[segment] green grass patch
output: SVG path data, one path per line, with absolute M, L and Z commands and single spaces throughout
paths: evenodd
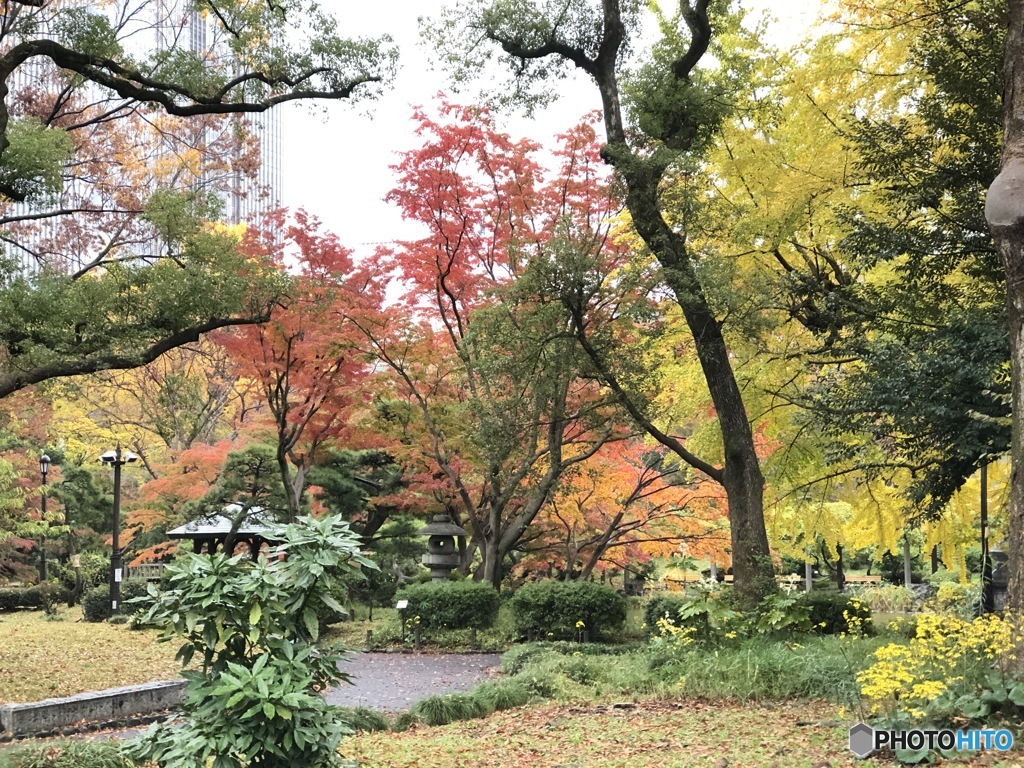
M 649 655 L 652 673 L 671 692 L 745 701 L 788 698 L 820 698 L 849 705 L 859 700 L 855 674 L 869 665 L 871 653 L 892 640 L 885 638 L 859 638 L 807 635 L 799 641 L 788 642 L 753 639 L 739 646 L 697 650 L 675 654 L 653 649 Z
M 469 693 L 455 693 L 430 697 L 416 703 L 408 713 L 417 720 L 427 725 L 442 725 L 461 720 L 468 720 L 482 717 L 489 713 L 485 701 L 481 698 Z
M 387 731 L 391 726 L 389 720 L 382 712 L 365 707 L 337 707 L 338 717 L 349 729 L 355 732 Z
M 120 742 L 108 741 L 72 741 L 68 740 L 13 747 L 0 751 L 0 768 L 132 768 L 136 765 L 123 754 Z

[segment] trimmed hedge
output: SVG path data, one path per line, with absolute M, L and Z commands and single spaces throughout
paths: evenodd
M 468 581 L 454 582 L 430 582 L 404 586 L 396 595 L 397 600 L 409 600 L 406 616 L 419 618 L 420 625 L 429 628 L 460 629 L 471 628 L 484 629 L 493 625 L 499 610 L 499 594 L 490 584 Z
M 854 597 L 833 591 L 813 591 L 801 595 L 801 601 L 810 608 L 809 618 L 813 631 L 823 634 L 837 634 L 848 632 L 850 628 L 846 616 L 860 618 L 860 630 L 870 633 L 872 629 L 870 609 L 862 602 Z
M 587 630 L 592 638 L 596 638 L 622 626 L 626 617 L 626 600 L 610 587 L 591 582 L 542 581 L 527 584 L 521 587 L 514 593 L 511 602 L 516 630 L 523 634 L 531 634 L 539 638 L 572 639 L 579 637 L 583 629 Z
M 110 615 L 109 587 L 105 585 L 99 585 L 88 590 L 83 594 L 81 602 L 84 620 L 93 623 L 105 621 Z
M 139 578 L 133 578 L 121 581 L 120 598 L 120 613 L 127 616 L 142 611 L 146 611 L 152 606 L 156 599 L 148 594 L 149 581 Z M 90 622 L 101 622 L 106 620 L 111 616 L 109 603 L 110 599 L 110 589 L 108 583 L 91 588 L 82 596 L 82 608 L 85 621 Z
M 51 582 L 45 582 L 35 586 L 24 588 L 8 588 L 0 589 L 0 613 L 12 612 L 18 610 L 47 610 L 57 603 L 68 601 L 68 592 L 58 584 Z

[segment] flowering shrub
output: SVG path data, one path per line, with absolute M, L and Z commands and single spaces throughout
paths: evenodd
M 932 716 L 945 717 L 962 714 L 972 718 L 983 717 L 1004 704 L 1024 705 L 1024 684 L 1007 684 L 1006 665 L 1016 660 L 1010 649 L 1022 640 L 1015 621 L 990 614 L 968 621 L 949 615 L 923 614 L 918 617 L 915 637 L 907 644 L 891 643 L 875 651 L 873 665 L 859 674 L 857 679 L 863 697 L 869 702 L 871 713 L 884 715 L 893 720 L 908 716 L 916 720 Z
M 870 609 L 860 598 L 833 591 L 820 590 L 802 594 L 802 602 L 809 607 L 812 630 L 820 634 L 867 634 L 872 630 Z
M 695 644 L 696 627 L 680 625 L 668 615 L 657 620 L 656 625 L 657 633 L 652 642 L 652 647 L 662 649 L 674 655 L 679 652 L 688 650 Z

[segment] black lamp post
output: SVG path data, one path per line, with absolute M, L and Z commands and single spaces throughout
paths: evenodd
M 121 467 L 126 464 L 136 462 L 139 456 L 125 450 L 123 453 L 119 445 L 115 450 L 102 454 L 99 461 L 114 468 L 113 519 L 112 552 L 110 582 L 110 605 L 112 614 L 119 614 L 120 590 L 120 583 L 122 579 L 121 551 L 119 543 Z
M 981 581 L 981 613 L 990 613 L 996 610 L 992 580 L 992 560 L 989 545 L 988 514 L 988 496 L 987 465 L 983 464 L 980 473 L 980 512 L 982 568 Z
M 51 460 L 48 455 L 44 454 L 40 457 L 41 487 L 41 515 L 43 524 L 46 525 L 47 503 L 46 487 L 48 470 Z M 44 582 L 47 578 L 47 572 L 45 548 L 45 531 L 40 539 L 39 581 Z

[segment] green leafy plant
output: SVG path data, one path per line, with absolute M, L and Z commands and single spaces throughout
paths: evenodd
M 431 628 L 459 629 L 468 628 L 482 629 L 492 626 L 498 614 L 499 604 L 499 595 L 492 585 L 479 582 L 463 581 L 459 582 L 431 582 L 409 585 L 399 591 L 395 598 L 408 600 L 408 607 L 404 610 L 407 617 L 419 617 L 420 626 Z
M 626 600 L 609 587 L 591 582 L 567 582 L 543 581 L 526 584 L 518 589 L 513 596 L 511 602 L 516 630 L 524 634 L 533 634 L 539 638 L 549 637 L 553 639 L 578 639 L 583 628 L 595 639 L 623 625 L 626 615 Z
M 858 596 L 874 613 L 883 612 L 887 613 L 898 612 L 906 612 L 913 609 L 918 598 L 913 591 L 905 586 L 888 584 L 884 584 L 876 587 L 866 587 L 859 592 Z
M 788 631 L 805 632 L 812 629 L 811 606 L 798 593 L 777 593 L 766 596 L 760 603 L 751 620 L 753 631 L 758 634 L 775 634 Z
M 182 768 L 286 768 L 299 765 L 309 768 L 327 768 L 338 765 L 337 745 L 347 728 L 335 709 L 324 702 L 321 693 L 328 686 L 348 680 L 337 665 L 346 657 L 340 647 L 318 648 L 319 614 L 324 607 L 343 613 L 344 609 L 331 595 L 343 577 L 372 564 L 358 553 L 358 538 L 339 517 L 328 516 L 317 519 L 306 517 L 272 531 L 271 539 L 283 542 L 272 555 L 252 563 L 246 556 L 190 555 L 169 567 L 168 583 L 142 621 L 163 627 L 163 637 L 184 640 L 177 657 L 185 664 L 197 658 L 202 668 L 181 673 L 188 681 L 184 725 L 156 725 L 136 745 L 132 753 L 139 759 Z
M 681 592 L 673 594 L 656 595 L 649 600 L 644 607 L 644 622 L 649 633 L 656 634 L 658 621 L 667 617 L 673 619 L 677 617 L 679 609 L 687 602 L 687 596 Z

